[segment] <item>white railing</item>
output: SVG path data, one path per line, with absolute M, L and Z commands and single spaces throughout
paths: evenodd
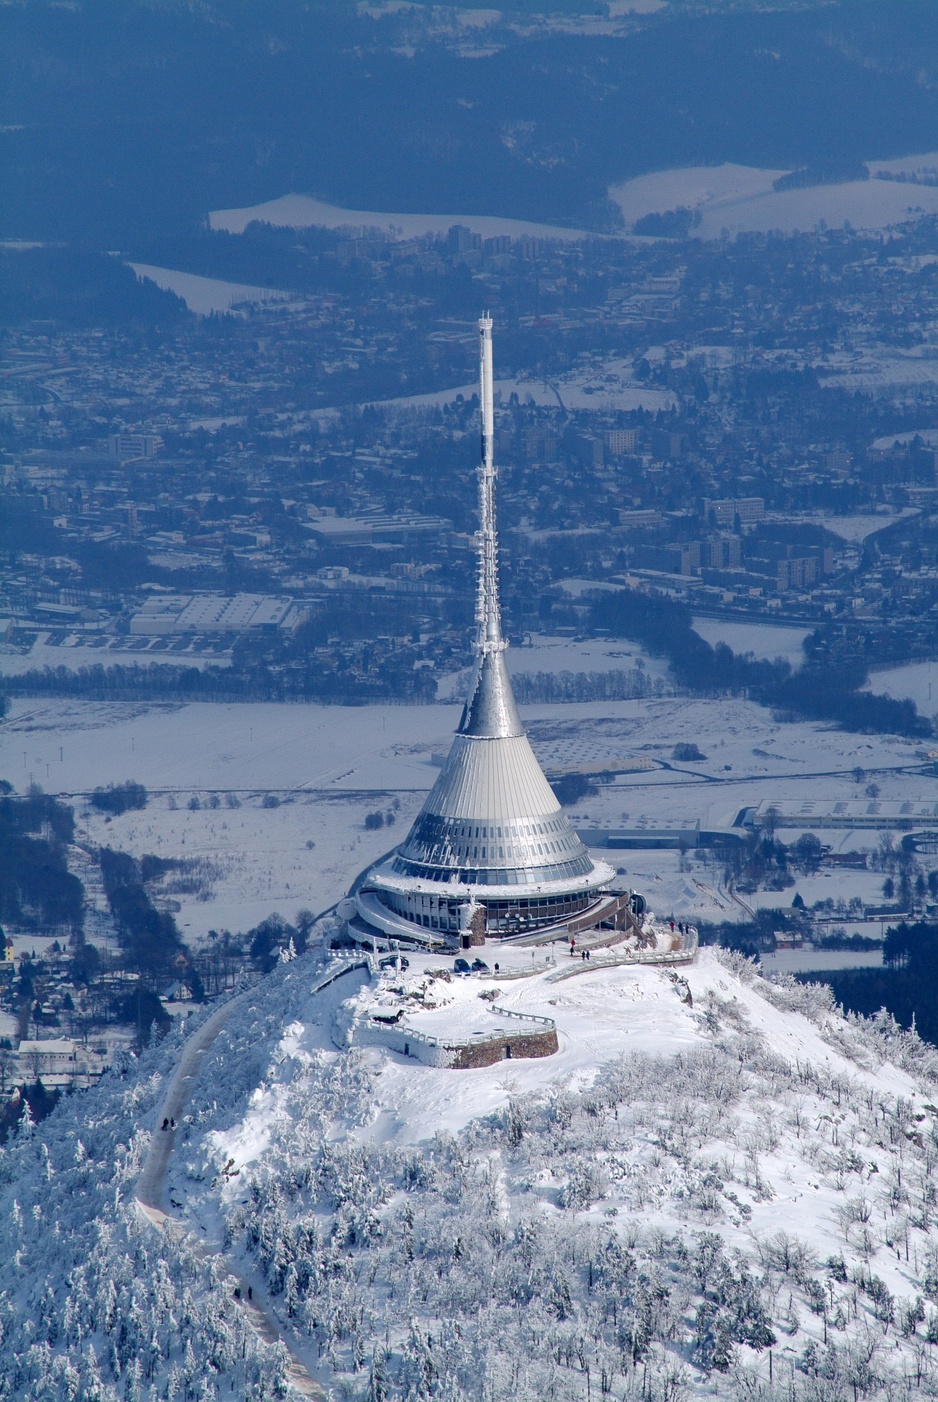
M 634 964 L 651 965 L 672 965 L 692 962 L 696 955 L 699 942 L 697 928 L 690 928 L 685 935 L 683 948 L 668 951 L 626 950 L 616 955 L 606 956 L 599 955 L 587 961 L 578 960 L 574 968 L 562 968 L 547 976 L 547 981 L 554 982 L 575 976 L 596 968 L 609 968 Z
M 548 1030 L 556 1030 L 556 1022 L 549 1017 L 522 1013 L 493 1004 L 492 1013 L 511 1018 L 537 1023 Z
M 363 957 L 341 959 L 333 962 L 317 982 L 315 980 L 309 992 L 314 994 L 323 991 L 343 975 L 358 969 L 367 969 L 372 973 L 372 960 L 371 955 Z
M 407 1041 L 416 1040 L 426 1045 L 445 1050 L 456 1050 L 503 1039 L 505 1035 L 503 1028 L 464 1037 L 439 1038 L 398 1024 L 383 1024 L 376 1020 L 381 1031 L 392 1031 Z M 539 1030 L 556 1031 L 556 1024 L 553 1019 L 537 1015 L 526 1014 L 513 1010 L 492 1005 L 490 1010 L 493 1014 L 537 1025 Z

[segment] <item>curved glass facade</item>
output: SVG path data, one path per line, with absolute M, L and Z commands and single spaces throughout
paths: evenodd
M 596 903 L 597 894 L 594 890 L 585 892 L 520 896 L 516 899 L 487 899 L 479 892 L 474 892 L 474 898 L 486 907 L 486 933 L 502 938 L 537 930 L 562 921 L 585 911 Z M 460 908 L 465 902 L 426 894 L 419 895 L 371 887 L 386 907 L 400 917 L 424 928 L 438 930 L 442 933 L 457 934 L 460 930 Z

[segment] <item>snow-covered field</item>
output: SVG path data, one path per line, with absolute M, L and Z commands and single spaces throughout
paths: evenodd
M 657 678 L 668 685 L 669 668 L 665 659 L 648 655 L 635 643 L 588 638 L 578 639 L 536 634 L 525 645 L 509 647 L 506 656 L 510 675 L 545 673 L 558 674 L 566 671 L 573 673 L 642 669 L 649 678 Z M 471 679 L 471 667 L 442 676 L 438 679 L 438 700 L 463 700 Z
M 773 182 L 786 172 L 726 164 L 716 167 L 686 168 L 649 174 L 610 187 L 609 195 L 619 206 L 628 227 L 645 215 L 684 207 L 700 212 L 701 220 L 694 232 L 699 238 L 717 239 L 725 228 L 731 233 L 812 230 L 823 221 L 835 229 L 847 222 L 859 230 L 886 228 L 925 213 L 938 213 L 938 187 L 875 179 L 779 191 L 773 190 Z M 871 176 L 878 170 L 907 171 L 934 162 L 934 157 L 922 156 L 891 162 L 870 162 Z
M 813 875 L 799 874 L 795 885 L 782 892 L 763 890 L 745 894 L 746 903 L 756 909 L 770 909 L 790 906 L 796 891 L 809 907 L 820 901 L 857 898 L 871 905 L 881 904 L 883 875 L 881 871 L 860 869 L 844 871 L 836 869 L 831 871 L 822 870 Z M 881 937 L 882 929 L 878 923 L 854 923 L 846 919 L 836 922 L 850 933 L 862 933 L 868 938 Z M 849 833 L 848 838 L 851 847 L 868 849 L 876 845 L 877 833 Z M 792 840 L 788 829 L 779 834 L 784 841 Z M 821 836 L 825 842 L 830 840 L 830 834 L 824 831 Z
M 877 670 L 871 673 L 867 689 L 875 693 L 887 695 L 895 699 L 912 699 L 921 713 L 930 718 L 938 709 L 938 662 L 926 661 L 910 663 L 884 670 Z
M 64 668 L 71 671 L 94 666 L 171 665 L 197 668 L 230 666 L 230 656 L 207 651 L 199 652 L 190 647 L 183 651 L 152 650 L 150 639 L 139 638 L 134 645 L 128 646 L 123 638 L 119 647 L 105 647 L 92 635 L 70 634 L 58 645 L 49 643 L 49 632 L 40 632 L 27 652 L 8 644 L 0 644 L 0 676 L 15 676 L 35 670 Z
M 694 616 L 692 622 L 695 632 L 712 645 L 722 642 L 738 653 L 752 653 L 758 658 L 773 660 L 779 657 L 786 659 L 795 668 L 800 667 L 805 659 L 802 644 L 809 631 L 805 628 Z
M 139 278 L 154 282 L 160 289 L 172 291 L 185 301 L 190 310 L 200 315 L 209 315 L 214 312 L 225 312 L 240 304 L 288 300 L 289 293 L 265 287 L 245 285 L 145 264 L 130 263 Z
M 187 938 L 197 941 L 211 929 L 246 930 L 275 910 L 290 920 L 301 907 L 321 911 L 339 899 L 359 872 L 400 840 L 439 772 L 432 757 L 447 749 L 461 710 L 457 705 L 348 708 L 312 705 L 127 703 L 16 700 L 0 730 L 0 773 L 23 791 L 31 780 L 74 799 L 82 838 L 139 854 L 201 858 L 213 872 L 202 895 L 180 894 L 178 920 Z M 882 798 L 938 800 L 938 777 L 906 769 L 922 764 L 920 746 L 897 738 L 859 736 L 810 724 L 781 725 L 753 703 L 666 697 L 652 700 L 526 706 L 523 713 L 536 751 L 545 765 L 595 765 L 635 758 L 659 763 L 652 771 L 621 774 L 572 810 L 579 828 L 728 827 L 746 806 L 797 799 L 828 803 L 857 796 L 854 769 L 877 781 Z M 684 871 L 677 851 L 616 851 L 612 857 L 661 914 L 703 919 L 739 919 L 743 913 L 719 889 L 719 870 L 690 855 Z M 132 778 L 151 791 L 147 808 L 109 819 L 84 801 L 93 788 Z M 816 879 L 816 899 L 872 895 L 878 875 L 843 871 Z M 837 850 L 875 849 L 877 833 L 825 831 L 822 838 Z M 696 742 L 707 759 L 683 765 L 671 759 L 678 742 Z M 396 816 L 393 828 L 365 830 L 365 815 L 375 811 Z M 549 670 L 526 662 L 539 649 L 516 649 L 518 670 Z M 795 889 L 768 897 L 769 904 L 789 906 Z M 585 656 L 557 640 L 558 659 Z M 608 645 L 593 643 L 597 671 L 602 665 Z M 279 799 L 279 807 L 263 807 L 267 794 Z
M 391 812 L 396 800 L 400 825 L 408 824 L 437 774 L 429 761 L 428 743 L 446 744 L 458 713 L 454 708 L 355 708 L 50 702 L 14 704 L 9 723 L 0 728 L 0 771 L 24 789 L 31 775 L 47 789 L 80 795 L 133 776 L 153 794 L 145 811 L 131 811 L 111 820 L 88 805 L 79 806 L 81 831 L 95 842 L 135 853 L 206 860 L 216 870 L 212 899 L 181 895 L 178 920 L 186 938 L 197 940 L 210 929 L 247 930 L 274 910 L 291 920 L 299 908 L 324 909 L 344 895 L 355 875 L 393 845 L 401 829 L 365 831 L 364 818 L 371 811 Z M 262 801 L 274 791 L 281 807 L 265 808 Z
M 99 785 L 134 777 L 151 789 L 185 794 L 234 791 L 322 789 L 326 791 L 426 789 L 430 772 L 426 758 L 429 747 L 446 742 L 458 719 L 457 707 L 280 705 L 273 703 L 235 704 L 156 702 L 96 702 L 30 699 L 14 702 L 0 732 L 0 770 L 20 787 L 32 776 L 52 792 L 84 793 Z
M 644 407 L 670 408 L 676 404 L 676 398 L 668 391 L 650 391 L 658 396 L 653 400 L 647 397 L 650 389 L 634 379 L 634 364 L 631 358 L 612 357 L 592 364 L 578 367 L 554 380 L 539 382 L 553 394 L 553 404 L 560 404 L 567 409 L 612 412 Z M 526 381 L 517 381 L 518 396 L 524 401 L 526 394 Z
M 673 392 L 654 388 L 635 380 L 630 362 L 614 359 L 600 367 L 576 370 L 550 381 L 536 378 L 506 378 L 493 381 L 496 402 L 506 403 L 512 394 L 517 394 L 522 404 L 531 401 L 540 407 L 611 412 L 644 409 L 650 412 L 665 411 L 677 406 L 677 400 Z M 440 406 L 452 403 L 460 396 L 467 401 L 478 392 L 478 384 L 474 382 L 443 390 L 382 401 L 382 406 L 415 409 Z
M 861 542 L 871 535 L 892 525 L 906 515 L 913 514 L 914 508 L 905 508 L 901 511 L 870 514 L 861 514 L 846 516 L 825 516 L 819 521 L 824 527 L 843 539 L 853 543 Z
M 815 368 L 824 386 L 840 388 L 850 393 L 888 393 L 898 397 L 902 390 L 908 398 L 913 399 L 924 391 L 929 394 L 933 392 L 938 375 L 938 364 L 929 347 L 909 350 L 884 345 L 853 352 L 834 353 L 816 364 Z M 932 191 L 938 198 L 938 186 Z
M 585 231 L 557 226 L 477 214 L 444 214 L 394 213 L 347 209 L 301 194 L 290 194 L 251 207 L 211 211 L 208 222 L 212 229 L 241 234 L 251 222 L 267 223 L 274 226 L 299 228 L 315 226 L 341 230 L 380 229 L 399 239 L 445 234 L 452 225 L 464 225 L 484 238 L 508 235 L 514 238 L 527 236 L 571 241 L 586 237 Z
M 764 195 L 771 190 L 773 181 L 786 172 L 779 170 L 768 170 L 729 163 L 714 167 L 696 167 L 668 170 L 637 177 L 610 187 L 609 194 L 621 209 L 626 225 L 630 226 L 646 214 L 664 212 L 682 207 L 705 210 L 735 206 Z

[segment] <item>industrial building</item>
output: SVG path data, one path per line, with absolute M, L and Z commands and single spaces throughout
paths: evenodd
M 861 829 L 907 831 L 920 827 L 938 827 L 938 803 L 918 800 L 892 800 L 860 798 L 834 801 L 765 800 L 752 811 L 750 821 L 753 826 L 804 830 L 811 829 L 830 829 L 849 831 Z
M 293 629 L 303 620 L 306 611 L 298 607 L 292 598 L 241 593 L 231 596 L 207 593 L 194 595 L 156 594 L 151 596 L 131 619 L 130 634 L 140 636 L 194 634 L 239 633 L 252 629 Z

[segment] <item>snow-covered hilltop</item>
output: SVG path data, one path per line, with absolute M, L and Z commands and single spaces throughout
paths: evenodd
M 463 1071 L 424 1066 L 380 1048 L 336 1053 L 333 1038 L 353 1006 L 371 1005 L 376 993 L 364 970 L 353 971 L 317 998 L 303 999 L 308 972 L 293 964 L 270 995 L 284 1010 L 261 1055 L 253 1015 L 245 1008 L 218 1039 L 198 1083 L 189 1140 L 175 1159 L 171 1192 L 183 1218 L 217 1236 L 258 1291 L 268 1291 L 306 1366 L 335 1396 L 581 1398 L 589 1388 L 614 1397 L 789 1396 L 875 1396 L 928 1395 L 938 1319 L 938 1260 L 931 1234 L 936 1115 L 931 1092 L 938 1056 L 895 1028 L 846 1021 L 830 1008 L 825 989 L 767 985 L 745 962 L 704 950 L 695 966 L 677 971 L 638 967 L 568 972 L 563 966 L 518 981 L 464 980 L 452 997 L 457 1008 L 497 989 L 500 1004 L 553 1018 L 561 1047 L 554 1057 Z M 427 980 L 416 958 L 405 976 L 387 973 L 386 982 L 418 993 Z M 265 1066 L 254 1087 L 232 1075 L 249 1050 Z
M 167 1205 L 177 1225 L 164 1237 L 140 1213 L 134 1197 L 148 1141 L 160 1141 L 162 1105 L 183 1051 L 177 1038 L 107 1076 L 97 1090 L 70 1098 L 42 1127 L 28 1128 L 0 1159 L 9 1266 L 0 1296 L 0 1399 L 277 1397 L 289 1388 L 284 1349 L 261 1342 L 250 1326 L 266 1315 L 324 1397 L 373 1399 L 720 1398 L 920 1398 L 938 1394 L 938 1248 L 934 1235 L 938 1054 L 888 1021 L 861 1023 L 832 1011 L 823 988 L 768 984 L 736 957 L 705 950 L 689 968 L 554 966 L 525 978 L 427 979 L 444 961 L 414 958 L 408 971 L 372 975 L 361 961 L 316 994 L 324 970 L 312 954 L 285 964 L 233 1006 L 200 1062 L 168 1156 Z M 394 986 L 413 994 L 435 981 L 440 1004 L 477 1002 L 481 1018 L 495 989 L 500 1005 L 553 1019 L 561 1048 L 554 1056 L 466 1070 L 423 1065 L 381 1047 L 337 1048 L 350 1016 Z

